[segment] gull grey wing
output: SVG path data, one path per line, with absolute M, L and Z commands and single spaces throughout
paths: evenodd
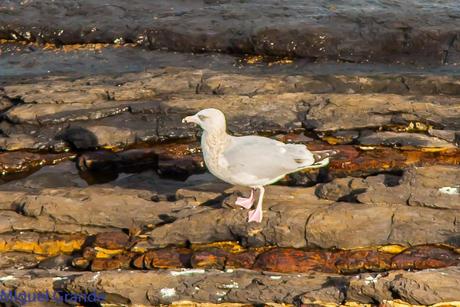
M 234 137 L 230 146 L 224 151 L 223 155 L 229 171 L 237 176 L 253 176 L 258 179 L 274 179 L 289 173 L 293 172 L 313 163 L 314 161 L 313 157 L 303 145 L 287 144 L 263 137 L 253 136 L 245 137 Z

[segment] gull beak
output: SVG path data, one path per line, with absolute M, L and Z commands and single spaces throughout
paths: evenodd
M 195 115 L 191 116 L 188 116 L 182 119 L 182 123 L 196 123 L 196 125 L 199 121 L 198 117 Z

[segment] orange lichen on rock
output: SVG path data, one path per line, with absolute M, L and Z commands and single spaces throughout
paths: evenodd
M 41 255 L 52 256 L 57 255 L 62 253 L 69 254 L 75 251 L 80 250 L 85 240 L 84 236 L 76 236 L 78 235 L 67 238 L 59 238 L 43 240 L 33 241 L 23 241 L 19 239 L 14 239 L 10 240 L 2 238 L 0 238 L 0 252 L 24 252 L 33 253 Z
M 248 64 L 255 64 L 260 63 L 262 62 L 264 57 L 261 55 L 250 55 L 252 56 L 248 56 L 242 59 L 242 61 Z
M 251 65 L 264 63 L 268 65 L 269 67 L 273 65 L 281 65 L 290 64 L 294 63 L 293 59 L 288 57 L 278 57 L 262 55 L 248 55 L 240 60 L 242 63 Z
M 237 242 L 231 241 L 219 241 L 221 242 L 205 243 L 201 243 L 203 244 L 196 243 L 191 246 L 192 251 L 193 250 L 201 250 L 211 248 L 218 248 L 226 251 L 232 253 L 238 253 L 246 251 L 246 248 L 245 248 Z
M 118 255 L 123 253 L 125 251 L 122 249 L 107 249 L 99 247 L 95 247 L 96 253 L 95 257 L 97 258 L 101 258 L 105 259 L 113 257 L 114 255 Z

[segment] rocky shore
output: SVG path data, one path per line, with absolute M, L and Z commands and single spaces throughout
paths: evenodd
M 352 306 L 394 306 L 417 305 L 455 306 L 460 299 L 460 46 L 458 42 L 460 9 L 454 1 L 355 1 L 351 3 L 326 1 L 108 1 L 11 1 L 0 4 L 0 291 L 51 292 L 82 294 L 96 292 L 104 295 L 102 306 L 150 305 L 211 306 L 291 305 Z M 333 149 L 338 152 L 327 168 L 293 174 L 267 188 L 263 223 L 246 223 L 247 212 L 233 205 L 237 196 L 248 194 L 248 190 L 221 182 L 205 171 L 199 144 L 200 131 L 180 119 L 206 107 L 217 107 L 227 114 L 230 133 L 235 135 L 260 134 L 287 142 L 303 143 L 312 150 Z

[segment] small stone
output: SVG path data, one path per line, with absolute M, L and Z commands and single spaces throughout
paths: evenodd
M 122 232 L 105 232 L 101 233 L 98 233 L 95 237 L 93 245 L 95 247 L 103 247 L 101 248 L 112 250 L 123 249 L 127 247 L 129 243 L 129 236 L 126 234 Z
M 190 262 L 191 252 L 189 249 L 176 247 L 168 247 L 162 249 L 152 250 L 145 253 L 143 259 L 143 267 L 148 268 L 158 268 L 162 269 L 171 268 L 181 268 L 190 266 Z M 139 260 L 137 260 L 137 267 L 140 265 Z
M 111 258 L 99 258 L 93 259 L 93 260 L 90 267 L 91 271 L 116 270 L 114 269 L 129 269 L 130 267 L 131 260 L 134 255 L 130 254 L 121 254 L 115 256 Z
M 88 258 L 81 257 L 77 257 L 79 258 L 74 258 L 72 261 L 72 266 L 77 268 L 80 269 L 84 270 L 88 268 L 90 264 L 90 260 L 86 259 Z

